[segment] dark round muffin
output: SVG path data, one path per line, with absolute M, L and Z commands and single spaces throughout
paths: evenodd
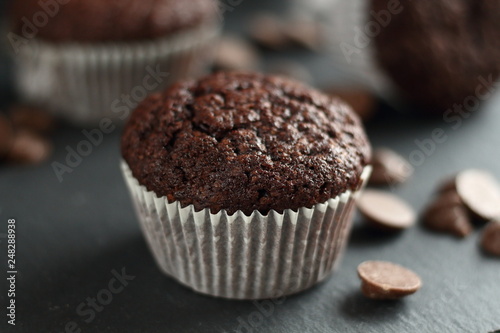
M 31 25 L 36 28 L 36 38 L 56 42 L 70 41 L 89 42 L 142 40 L 156 38 L 197 26 L 206 22 L 216 21 L 218 14 L 217 0 L 75 0 L 63 1 L 17 0 L 12 3 L 11 14 L 11 29 L 14 33 L 23 36 L 23 27 Z M 49 16 L 44 25 L 43 18 Z M 32 32 L 31 28 L 26 30 Z
M 432 111 L 443 113 L 456 104 L 462 104 L 468 96 L 477 96 L 476 89 L 481 86 L 480 94 L 487 94 L 487 89 L 500 75 L 500 0 L 475 0 L 471 1 L 453 0 L 413 1 L 401 0 L 403 10 L 398 14 L 392 15 L 390 23 L 381 29 L 380 34 L 374 38 L 376 47 L 376 56 L 380 65 L 393 81 L 410 100 Z M 387 11 L 388 0 L 372 0 L 372 9 L 376 12 L 383 10 Z M 481 75 L 485 80 L 478 80 Z M 484 83 L 490 81 L 489 85 Z
M 286 78 L 250 73 L 227 73 L 220 72 L 195 81 L 180 82 L 162 93 L 149 96 L 133 113 L 125 128 L 122 140 L 122 154 L 136 179 L 150 191 L 154 191 L 158 197 L 166 196 L 170 202 L 178 201 L 184 206 L 193 204 L 196 210 L 210 208 L 213 214 L 224 208 L 230 215 L 239 209 L 249 216 L 255 209 L 265 214 L 272 209 L 281 212 L 285 209 L 296 209 L 321 203 L 359 185 L 362 170 L 370 160 L 371 149 L 359 119 L 345 103 Z

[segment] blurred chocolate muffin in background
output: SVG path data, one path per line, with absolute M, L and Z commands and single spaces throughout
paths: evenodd
M 164 37 L 172 33 L 198 27 L 201 23 L 212 20 L 216 13 L 213 0 L 192 0 L 188 1 L 166 0 L 114 0 L 110 1 L 92 0 L 50 1 L 41 0 L 12 1 L 11 12 L 12 31 L 22 36 L 26 24 L 26 17 L 37 29 L 36 38 L 47 41 L 56 42 L 91 42 L 144 40 Z M 49 17 L 44 24 L 39 24 L 46 20 L 40 12 L 45 12 Z
M 454 109 L 454 104 L 467 105 L 469 109 L 476 108 L 479 101 L 491 96 L 492 88 L 500 73 L 500 1 L 492 0 L 425 0 L 417 1 L 401 0 L 402 10 L 397 14 L 392 15 L 389 22 L 374 39 L 377 59 L 378 63 L 407 99 L 430 112 L 441 114 Z M 387 11 L 390 0 L 372 0 L 372 12 Z
M 177 80 L 202 74 L 210 63 L 212 44 L 220 29 L 220 18 L 217 0 L 193 0 L 187 1 L 165 0 L 74 0 L 68 1 L 24 0 L 12 2 L 10 14 L 11 31 L 8 36 L 13 50 L 16 64 L 15 77 L 20 96 L 26 102 L 43 106 L 77 124 L 85 126 L 97 124 L 102 118 L 125 119 L 129 111 L 149 93 L 162 89 Z

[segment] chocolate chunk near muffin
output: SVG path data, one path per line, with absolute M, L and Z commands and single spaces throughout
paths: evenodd
M 362 263 L 358 267 L 358 275 L 362 282 L 361 289 L 363 295 L 370 299 L 385 300 L 398 299 L 415 293 L 422 287 L 422 279 L 414 272 L 404 267 L 390 262 L 382 261 L 367 261 Z
M 290 78 L 294 79 L 303 83 L 312 84 L 314 80 L 313 76 L 307 67 L 296 61 L 285 59 L 280 59 L 273 62 L 269 65 L 267 69 L 268 73 L 275 75 L 286 76 Z
M 373 169 L 372 174 L 369 180 L 369 184 L 374 185 L 388 185 L 404 183 L 406 181 L 411 177 L 414 171 L 413 167 L 405 158 L 393 151 L 387 148 L 380 148 L 375 150 L 372 161 L 372 165 Z
M 350 105 L 356 113 L 360 116 L 363 121 L 367 121 L 371 119 L 374 115 L 376 111 L 377 100 L 373 93 L 361 88 L 351 88 L 331 87 L 324 90 L 330 95 L 339 97 Z
M 437 193 L 437 197 L 426 209 L 423 217 L 425 226 L 436 231 L 452 233 L 459 237 L 465 237 L 473 231 L 472 222 L 475 221 L 485 222 L 500 218 L 500 185 L 493 175 L 486 171 L 475 169 L 469 169 L 460 172 L 451 178 L 443 182 L 438 188 Z
M 53 149 L 51 144 L 48 140 L 28 131 L 21 130 L 16 132 L 10 149 L 6 157 L 9 162 L 19 164 L 39 164 L 45 161 L 50 155 Z
M 290 41 L 284 30 L 284 24 L 280 18 L 268 13 L 259 13 L 254 15 L 249 23 L 249 36 L 254 42 L 263 47 L 273 50 L 282 50 L 290 46 Z
M 176 84 L 162 93 L 152 95 L 142 102 L 132 115 L 124 131 L 122 142 L 122 155 L 139 183 L 158 196 L 166 196 L 170 202 L 179 201 L 183 206 L 192 205 L 198 210 L 209 208 L 214 213 L 224 209 L 230 214 L 240 210 L 248 215 L 257 210 L 264 214 L 272 210 L 298 209 L 324 202 L 346 191 L 358 189 L 362 170 L 370 162 L 371 150 L 359 119 L 346 104 L 299 83 L 285 78 L 252 73 L 222 72 L 194 81 L 187 81 Z
M 255 14 L 249 23 L 249 37 L 255 42 L 261 46 L 276 51 L 295 46 L 299 46 L 312 51 L 317 51 L 321 48 L 323 39 L 323 33 L 321 25 L 317 22 L 312 20 L 301 18 L 291 17 L 283 19 L 270 13 L 263 12 Z
M 45 130 L 49 129 L 48 124 L 52 129 L 53 121 L 47 121 L 51 118 L 30 108 L 11 108 L 10 119 L 0 114 L 0 161 L 9 163 L 20 164 L 39 164 L 47 159 L 52 151 L 52 145 L 50 141 L 41 136 Z M 11 111 L 16 109 L 16 113 Z
M 481 170 L 471 169 L 460 172 L 455 179 L 455 184 L 456 190 L 465 205 L 474 217 L 484 221 L 488 221 L 493 219 L 500 218 L 500 185 L 493 175 L 488 172 Z
M 469 113 L 476 109 L 478 103 L 492 95 L 493 87 L 500 74 L 500 39 L 498 35 L 500 28 L 500 2 L 487 0 L 464 1 L 458 0 L 415 1 L 402 0 L 403 11 L 391 16 L 391 20 L 374 39 L 377 61 L 385 72 L 409 100 L 422 106 L 424 110 L 434 111 L 441 114 L 447 112 Z M 371 0 L 371 9 L 376 12 L 387 9 L 388 0 Z
M 404 201 L 391 193 L 374 190 L 367 190 L 357 199 L 357 206 L 361 213 L 370 224 L 382 230 L 395 231 L 406 229 L 410 227 L 415 223 L 416 215 L 412 207 Z
M 439 195 L 435 201 L 425 210 L 423 220 L 426 227 L 432 230 L 446 233 L 450 233 L 458 237 L 465 237 L 473 231 L 472 225 L 468 213 L 456 191 L 448 191 Z
M 0 159 L 4 157 L 7 154 L 11 147 L 14 136 L 14 132 L 12 128 L 12 125 L 9 119 L 8 119 L 0 113 Z
M 455 175 L 441 184 L 438 190 L 439 195 L 444 195 L 449 192 L 455 192 L 462 204 L 468 211 L 471 217 L 480 221 L 486 222 L 500 217 L 500 184 L 496 178 L 488 171 L 476 169 L 468 169 L 460 172 Z
M 290 41 L 296 44 L 312 51 L 319 51 L 322 45 L 323 39 L 321 26 L 318 22 L 311 19 L 295 18 L 291 18 L 285 21 L 284 31 L 285 35 L 290 39 Z
M 14 136 L 14 132 L 12 126 L 12 125 L 9 119 L 5 117 L 0 113 L 0 159 L 2 159 L 9 151 L 12 145 L 13 140 Z
M 216 71 L 227 70 L 235 71 L 236 70 L 256 70 L 260 65 L 260 55 L 253 45 L 243 38 L 231 35 L 226 35 L 219 40 L 215 54 L 214 62 L 213 66 Z
M 55 128 L 56 122 L 53 116 L 44 110 L 39 108 L 26 105 L 16 105 L 10 108 L 10 116 L 13 126 L 18 129 L 24 129 L 31 132 L 36 133 L 41 135 L 48 134 Z
M 500 220 L 495 220 L 497 221 L 492 221 L 488 223 L 484 230 L 482 234 L 481 241 L 481 245 L 484 251 L 488 253 L 495 256 L 500 257 Z

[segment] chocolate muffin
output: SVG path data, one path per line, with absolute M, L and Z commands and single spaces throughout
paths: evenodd
M 183 206 L 192 205 L 198 210 L 210 208 L 213 214 L 223 209 L 230 214 L 240 210 L 249 216 L 255 209 L 266 215 L 271 209 L 281 212 L 286 209 L 295 210 L 324 202 L 348 190 L 357 190 L 362 171 L 370 159 L 370 148 L 358 118 L 346 104 L 285 78 L 247 73 L 219 73 L 199 80 L 179 83 L 162 93 L 150 96 L 135 110 L 125 129 L 122 141 L 122 153 L 135 178 L 149 190 L 168 198 L 169 202 L 179 201 Z
M 21 1 L 13 1 L 10 18 L 13 32 L 19 35 L 23 36 L 27 18 L 37 29 L 36 38 L 53 42 L 67 42 L 71 41 L 86 42 L 127 41 L 159 38 L 183 30 L 196 27 L 204 22 L 209 23 L 215 20 L 218 15 L 217 3 L 212 0 L 192 0 L 188 1 L 168 0 L 115 0 L 111 1 L 95 0 L 48 1 L 32 0 L 23 0 Z M 42 18 L 34 19 L 36 15 L 41 16 L 42 10 L 51 16 L 43 25 L 37 23 Z
M 14 60 L 16 64 L 15 79 L 20 96 L 26 103 L 44 108 L 80 126 L 96 126 L 104 118 L 115 120 L 119 124 L 147 94 L 161 90 L 179 80 L 202 75 L 209 69 L 212 59 L 212 48 L 220 30 L 220 18 L 217 0 L 194 0 L 188 1 L 166 0 L 115 0 L 109 1 L 93 0 L 50 1 L 24 0 L 13 2 L 10 19 L 11 31 L 8 36 L 14 51 Z
M 369 175 L 370 147 L 358 118 L 346 104 L 286 78 L 251 73 L 225 72 L 190 81 L 178 83 L 162 93 L 151 95 L 137 107 L 126 126 L 122 140 L 123 170 L 144 234 L 160 268 L 168 275 L 198 292 L 215 296 L 236 299 L 256 299 L 275 298 L 299 292 L 322 280 L 337 266 L 348 238 L 355 199 Z
M 442 113 L 453 107 L 454 104 L 464 104 L 468 96 L 477 97 L 478 91 L 482 94 L 488 94 L 488 89 L 500 75 L 500 40 L 498 36 L 500 29 L 500 2 L 492 0 L 476 0 L 472 1 L 454 0 L 414 1 L 402 0 L 401 4 L 403 8 L 401 12 L 391 16 L 391 20 L 374 39 L 378 63 L 409 100 L 429 110 Z M 372 11 L 379 12 L 388 8 L 388 0 L 372 0 Z

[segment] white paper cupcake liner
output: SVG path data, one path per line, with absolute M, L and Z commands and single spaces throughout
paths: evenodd
M 371 171 L 370 167 L 365 168 L 358 191 L 348 191 L 335 198 L 311 208 L 302 208 L 297 211 L 285 210 L 282 215 L 273 210 L 265 216 L 256 210 L 249 217 L 239 211 L 232 215 L 223 210 L 213 215 L 208 208 L 197 212 L 192 205 L 182 208 L 179 202 L 169 203 L 166 197 L 157 197 L 155 193 L 149 191 L 134 178 L 126 162 L 121 165 L 145 237 L 158 265 L 166 274 L 198 292 L 214 296 L 235 299 L 261 299 L 281 297 L 304 290 L 325 278 L 338 264 L 346 244 L 351 225 L 355 198 L 363 187 Z
M 16 65 L 15 80 L 21 98 L 26 102 L 42 106 L 76 124 L 85 126 L 97 124 L 103 118 L 119 119 L 125 112 L 118 109 L 126 107 L 130 110 L 147 94 L 160 90 L 180 79 L 203 74 L 211 59 L 211 47 L 220 30 L 219 25 L 210 25 L 164 38 L 149 41 L 93 44 L 64 43 L 55 44 L 33 39 L 14 56 Z M 144 79 L 153 71 L 167 72 L 169 76 L 158 79 L 151 78 L 148 84 L 144 84 Z M 122 95 L 130 95 L 132 106 L 121 100 Z

